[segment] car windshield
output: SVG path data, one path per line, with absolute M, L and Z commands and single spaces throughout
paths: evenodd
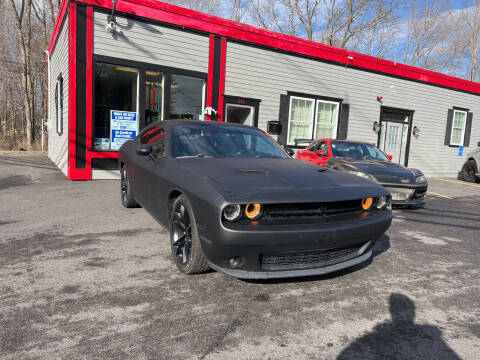
M 371 144 L 351 142 L 331 142 L 332 153 L 334 157 L 339 157 L 348 158 L 356 160 L 366 160 L 383 161 L 387 162 L 389 161 L 385 155 L 375 146 Z
M 218 126 L 186 125 L 174 127 L 172 133 L 172 149 L 173 157 L 179 158 L 184 157 L 212 157 L 235 158 L 287 158 L 286 154 L 272 140 L 257 129 L 241 128 Z

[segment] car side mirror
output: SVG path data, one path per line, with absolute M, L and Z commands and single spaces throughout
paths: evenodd
M 319 156 L 321 157 L 326 156 L 325 152 L 322 150 L 316 150 L 315 153 Z
M 393 156 L 388 154 L 386 156 L 389 161 L 391 161 L 393 158 Z
M 284 146 L 284 148 L 287 153 L 290 157 L 293 157 L 295 155 L 295 151 L 291 148 L 287 146 Z
M 138 145 L 136 149 L 136 153 L 141 156 L 147 156 L 152 153 L 152 146 L 150 145 Z

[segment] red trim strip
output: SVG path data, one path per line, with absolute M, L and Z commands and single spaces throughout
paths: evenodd
M 225 84 L 226 62 L 227 40 L 223 37 L 221 40 L 221 51 L 220 68 L 219 85 L 219 89 L 218 112 L 218 121 L 224 121 L 223 117 L 224 111 L 224 94 Z
M 69 126 L 68 137 L 68 164 L 67 177 L 72 180 L 91 180 L 91 162 L 87 160 L 86 167 L 85 169 L 76 169 L 76 111 L 77 107 L 76 98 L 77 85 L 76 60 L 77 20 L 77 4 L 73 3 L 70 3 L 69 8 L 69 58 L 69 113 L 68 122 Z M 83 86 L 79 86 L 80 92 Z M 87 127 L 89 123 L 87 120 Z
M 54 47 L 64 19 L 68 6 L 69 0 L 62 0 L 57 16 L 52 32 L 52 34 L 50 40 L 48 51 L 49 55 L 52 52 Z
M 213 93 L 212 95 L 213 87 L 213 80 L 214 64 L 215 36 L 210 34 L 209 39 L 209 60 L 208 71 L 207 90 L 206 103 L 206 107 L 211 107 L 212 105 L 212 101 Z M 206 115 L 206 120 L 208 121 L 212 120 L 210 115 Z
M 69 127 L 68 136 L 68 168 L 67 175 L 69 179 L 76 179 L 76 169 L 75 167 L 76 163 L 75 159 L 76 151 L 76 8 L 76 4 L 72 3 L 69 7 L 69 86 L 69 108 L 68 129 Z
M 91 165 L 91 160 L 95 158 L 118 158 L 118 152 L 110 151 L 97 151 L 87 150 L 87 160 Z
M 310 41 L 262 29 L 183 8 L 153 0 L 122 0 L 117 3 L 117 11 L 133 14 L 142 17 L 160 21 L 240 40 L 251 43 L 270 47 L 343 64 L 352 65 L 356 67 L 433 84 L 439 85 L 473 93 L 480 94 L 480 84 L 447 75 L 394 62 Z M 81 2 L 110 9 L 112 9 L 112 0 L 77 0 Z

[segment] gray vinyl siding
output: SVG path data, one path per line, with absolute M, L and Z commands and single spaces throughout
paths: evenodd
M 348 139 L 377 143 L 377 134 L 372 130 L 373 122 L 379 120 L 380 112 L 380 105 L 377 101 L 377 96 L 383 96 L 383 106 L 414 110 L 413 125 L 422 130 L 417 139 L 412 134 L 408 167 L 420 168 L 428 176 L 440 176 L 457 177 L 467 153 L 472 150 L 480 139 L 480 97 L 474 95 L 379 74 L 321 62 L 236 43 L 228 42 L 227 48 L 225 94 L 229 95 L 261 99 L 259 114 L 259 127 L 265 129 L 267 120 L 278 120 L 280 94 L 285 94 L 289 91 L 339 98 L 350 105 Z M 465 149 L 463 157 L 458 157 L 458 148 L 446 147 L 444 143 L 448 109 L 454 106 L 467 108 L 474 113 L 473 117 L 470 147 Z
M 50 58 L 50 74 L 48 84 L 49 105 L 48 118 L 48 156 L 59 168 L 67 176 L 68 160 L 68 126 L 69 84 L 69 77 L 68 26 L 68 16 L 65 17 L 55 45 Z M 57 132 L 56 122 L 55 89 L 57 82 L 57 78 L 62 73 L 63 81 L 63 134 L 59 135 Z
M 120 58 L 130 60 L 149 63 L 194 71 L 208 72 L 209 36 L 204 36 L 139 21 L 116 16 L 116 20 L 122 32 L 119 36 L 106 32 L 105 27 L 107 20 L 107 15 L 100 12 L 94 12 L 94 54 Z

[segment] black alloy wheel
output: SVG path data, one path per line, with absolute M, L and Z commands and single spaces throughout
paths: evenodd
M 476 168 L 476 164 L 474 160 L 469 160 L 463 165 L 462 170 L 462 177 L 465 181 L 470 182 L 475 182 L 476 180 L 476 175 L 477 171 Z
M 183 204 L 179 203 L 177 207 L 175 208 L 173 213 L 172 236 L 172 243 L 173 253 L 178 263 L 185 265 L 190 257 L 192 238 L 192 229 L 191 224 L 190 217 Z
M 120 180 L 121 188 L 121 197 L 122 205 L 126 208 L 132 208 L 137 207 L 139 206 L 134 197 L 125 166 L 122 166 L 121 171 L 121 182 Z
M 170 232 L 172 253 L 175 263 L 181 272 L 188 274 L 193 274 L 205 272 L 209 268 L 202 251 L 195 221 L 191 205 L 183 195 L 174 200 L 170 217 Z

